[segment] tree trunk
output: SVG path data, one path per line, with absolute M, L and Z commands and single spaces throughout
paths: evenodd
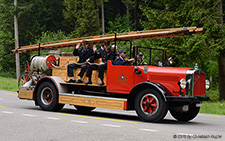
M 15 49 L 19 48 L 19 43 L 18 30 L 18 26 L 17 15 L 18 14 L 14 15 L 14 23 L 15 37 Z M 20 75 L 20 62 L 19 53 L 17 53 L 15 54 L 16 58 L 16 69 L 17 79 L 19 79 Z M 14 4 L 16 7 L 17 3 L 17 0 L 14 0 Z
M 225 100 L 225 53 L 224 51 L 220 51 L 220 54 L 218 58 L 219 75 L 219 99 L 221 100 Z
M 220 97 L 219 95 L 220 100 L 225 100 L 225 49 L 222 49 L 218 52 L 220 53 L 218 58 L 218 62 L 219 78 L 219 91 Z M 221 27 L 222 30 L 223 28 L 223 15 L 222 0 L 217 4 L 219 5 L 217 5 L 219 12 L 219 17 L 220 15 L 219 23 Z M 224 35 L 221 35 L 222 38 L 224 38 Z M 223 41 L 222 46 L 224 46 L 224 42 Z
M 104 36 L 105 32 L 105 25 L 104 12 L 104 0 L 100 1 L 102 2 L 102 33 Z

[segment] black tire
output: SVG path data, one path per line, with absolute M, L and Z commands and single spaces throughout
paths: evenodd
M 90 112 L 96 108 L 94 107 L 90 107 L 82 106 L 74 105 L 74 106 L 78 111 L 83 112 Z
M 41 109 L 49 111 L 60 111 L 64 106 L 64 104 L 59 104 L 58 101 L 58 95 L 57 91 L 55 87 L 52 83 L 48 82 L 43 82 L 39 87 L 37 91 L 37 102 Z
M 196 107 L 195 104 L 197 103 L 192 103 L 194 104 L 189 105 L 189 110 L 187 112 L 183 112 L 175 110 L 174 108 L 170 108 L 170 112 L 173 117 L 179 121 L 189 121 L 193 119 L 198 115 L 200 108 L 201 107 Z
M 137 94 L 134 104 L 136 112 L 140 119 L 144 121 L 153 122 L 158 122 L 164 118 L 168 111 L 168 107 L 167 104 L 161 94 L 157 91 L 153 89 L 146 89 Z

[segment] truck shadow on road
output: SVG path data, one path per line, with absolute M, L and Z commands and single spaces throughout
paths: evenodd
M 75 109 L 70 109 L 64 108 L 64 109 L 58 112 L 58 113 L 75 115 L 82 116 L 87 116 L 99 118 L 107 118 L 115 120 L 123 120 L 139 122 L 148 123 L 152 123 L 150 122 L 145 122 L 140 119 L 139 119 L 137 115 L 132 113 L 132 114 L 125 112 L 117 112 L 113 113 L 113 111 L 108 112 L 106 111 L 102 111 L 96 110 L 96 111 L 94 110 L 90 112 L 82 112 Z M 192 121 L 186 122 L 178 121 L 174 119 L 166 118 L 165 118 L 161 121 L 153 124 L 163 124 L 174 125 L 172 124 L 181 125 L 204 125 L 204 123 Z M 35 107 L 30 107 L 25 109 L 36 110 L 46 112 L 52 112 L 57 113 L 53 111 L 44 111 L 39 108 Z
M 82 116 L 93 116 L 99 118 L 108 118 L 118 120 L 126 120 L 130 121 L 141 122 L 147 123 L 149 122 L 145 122 L 138 118 L 138 116 L 134 114 L 130 114 L 125 112 L 116 113 L 110 112 L 110 113 L 102 111 L 94 111 L 96 110 L 89 112 L 81 112 L 75 109 L 74 110 L 68 109 L 64 109 L 60 111 L 60 113 L 67 114 L 74 114 Z M 178 124 L 185 125 L 183 124 L 194 125 L 198 125 L 203 123 L 201 123 L 192 121 L 186 122 L 178 121 L 174 119 L 168 119 L 164 118 L 163 120 L 157 123 L 153 123 L 156 124 Z

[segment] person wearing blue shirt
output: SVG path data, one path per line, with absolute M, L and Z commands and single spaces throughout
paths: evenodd
M 126 55 L 126 50 L 125 49 L 121 49 L 120 51 L 119 49 L 119 57 L 116 57 L 118 58 L 114 60 L 113 64 L 116 65 L 125 65 L 129 62 L 133 62 L 134 60 L 134 58 L 133 58 L 126 60 L 125 61 Z

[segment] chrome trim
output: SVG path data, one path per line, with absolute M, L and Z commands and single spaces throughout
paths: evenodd
M 201 70 L 197 68 L 193 69 L 191 69 L 187 70 L 186 75 L 186 81 L 189 81 L 190 78 L 190 83 L 189 87 L 185 89 L 185 95 L 188 96 L 193 96 L 193 92 L 194 86 L 197 81 L 195 80 L 194 79 L 194 75 L 196 72 L 201 73 Z

